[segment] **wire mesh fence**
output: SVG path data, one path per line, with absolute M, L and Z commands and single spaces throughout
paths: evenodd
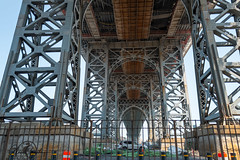
M 211 158 L 214 159 L 223 158 L 231 160 L 233 158 L 239 159 L 240 143 L 240 126 L 238 122 L 228 122 L 220 123 L 216 121 L 210 124 L 200 125 L 200 121 L 193 121 L 189 122 L 183 121 L 164 122 L 158 124 L 153 121 L 102 121 L 96 123 L 92 121 L 84 121 L 64 123 L 58 126 L 54 125 L 51 121 L 38 121 L 34 122 L 0 122 L 0 156 L 2 160 L 8 159 L 19 160 L 60 160 L 64 159 L 81 160 L 88 160 L 92 159 L 107 160 L 127 159 L 131 160 L 146 159 L 152 160 L 153 159 L 159 160 L 164 159 L 207 159 Z M 162 124 L 168 124 L 167 126 Z

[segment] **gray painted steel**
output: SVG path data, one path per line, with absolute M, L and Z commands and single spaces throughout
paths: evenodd
M 94 133 L 100 133 L 103 137 L 118 136 L 120 131 L 112 129 L 121 126 L 116 120 L 121 120 L 127 126 L 132 126 L 134 120 L 146 120 L 152 128 L 161 127 L 163 130 L 151 130 L 148 138 L 153 140 L 157 137 L 168 137 L 176 120 L 182 123 L 177 123 L 175 127 L 191 126 L 182 121 L 190 122 L 190 112 L 186 82 L 182 47 L 179 40 L 168 40 L 163 38 L 159 41 L 113 42 L 105 42 L 101 41 L 88 43 L 87 50 L 82 50 L 86 62 L 86 69 L 84 101 L 82 112 L 82 120 L 87 120 L 81 125 L 85 128 L 89 128 L 88 120 L 92 120 Z M 61 0 L 51 1 L 29 0 L 23 1 L 7 64 L 0 89 L 0 118 L 22 121 L 33 121 L 39 118 L 47 117 L 57 121 L 70 121 L 78 119 L 79 103 L 79 87 L 81 43 L 80 38 L 81 30 L 80 26 L 81 6 L 78 0 Z M 221 1 L 194 0 L 189 3 L 184 0 L 187 9 L 191 12 L 192 36 L 198 97 L 201 123 L 218 119 L 222 120 L 231 119 L 240 115 L 240 92 L 239 31 L 240 25 L 239 21 L 240 13 L 237 2 Z M 117 74 L 116 70 L 120 68 L 125 63 L 132 61 L 142 62 L 153 72 L 149 73 L 131 75 Z M 132 100 L 122 98 L 130 88 L 139 90 L 146 99 Z M 136 135 L 131 138 L 135 141 L 143 124 L 138 122 L 136 131 L 126 131 L 131 135 Z M 122 56 L 121 52 L 129 52 L 137 50 L 144 54 L 135 53 Z M 107 128 L 102 133 L 100 128 Z M 126 86 L 127 82 L 132 86 Z M 171 128 L 165 131 L 164 128 Z
M 80 63 L 80 55 L 79 51 L 80 37 L 80 32 L 78 27 L 80 14 L 80 6 L 78 1 L 70 0 L 52 1 L 30 0 L 28 1 L 23 1 L 19 16 L 17 25 L 12 44 L 0 91 L 0 103 L 1 101 L 0 114 L 0 118 L 12 119 L 20 121 L 33 121 L 38 118 L 51 117 L 57 121 L 78 120 L 78 114 Z
M 194 0 L 192 7 L 192 34 L 194 54 L 196 78 L 199 107 L 201 122 L 204 123 L 217 119 L 223 121 L 226 119 L 234 119 L 234 117 L 240 115 L 240 106 L 239 108 L 240 99 L 239 95 L 240 91 L 240 77 L 239 46 L 239 28 L 240 26 L 238 17 L 240 16 L 240 12 L 236 2 L 225 1 L 219 0 L 217 4 L 211 1 L 201 0 Z M 213 9 L 216 4 L 217 6 Z
M 110 43 L 102 42 L 89 44 L 89 51 L 86 70 L 87 74 L 85 88 L 85 101 L 82 113 L 82 118 L 85 120 L 93 120 L 95 132 L 100 132 L 101 127 L 108 128 L 107 133 L 102 133 L 105 137 L 119 135 L 118 131 L 110 129 L 121 124 L 111 123 L 113 120 L 122 120 L 126 126 L 132 125 L 132 120 L 147 120 L 148 124 L 153 128 L 166 126 L 166 128 L 170 126 L 173 127 L 173 120 L 179 120 L 186 121 L 190 120 L 190 113 L 187 95 L 186 83 L 183 58 L 180 42 L 171 40 L 169 41 L 164 40 L 159 42 L 155 41 L 146 43 L 145 46 L 138 46 L 139 42 L 124 43 L 116 42 L 114 46 L 113 42 Z M 153 72 L 149 74 L 119 74 L 115 71 L 120 68 L 125 63 L 131 61 L 144 62 Z M 123 99 L 122 96 L 124 96 L 128 90 L 136 90 L 140 90 L 141 94 L 145 95 L 146 99 L 135 100 Z M 171 131 L 161 130 L 161 132 L 153 129 L 149 135 L 149 139 L 153 140 L 157 137 L 167 137 Z M 122 55 L 123 52 L 131 52 L 137 49 L 139 52 L 135 54 L 128 54 L 125 56 Z M 104 124 L 107 126 L 99 126 L 100 122 L 105 119 L 109 120 L 110 123 Z M 134 131 L 134 135 L 138 136 L 142 126 Z M 164 120 L 170 120 L 170 123 L 165 122 L 163 123 Z M 184 125 L 179 123 L 177 127 L 181 127 Z M 132 115 L 134 115 L 135 119 L 131 119 Z M 130 135 L 133 131 L 127 131 Z M 90 125 L 84 123 L 85 127 Z M 137 137 L 132 137 L 135 141 Z M 125 85 L 130 83 L 130 86 Z

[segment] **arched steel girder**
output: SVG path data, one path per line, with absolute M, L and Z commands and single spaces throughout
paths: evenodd
M 152 106 L 151 98 L 147 92 L 146 93 L 146 89 L 145 91 L 144 89 L 140 87 L 133 86 L 131 87 L 125 88 L 119 93 L 118 98 L 119 100 L 121 96 L 129 90 L 135 89 L 133 90 L 137 89 L 141 91 L 139 92 L 141 92 L 145 95 L 147 96 L 148 100 L 149 103 L 150 101 L 149 106 L 149 107 Z M 119 105 L 119 114 L 121 115 L 120 104 Z M 152 114 L 150 112 L 147 114 Z M 121 116 L 119 117 L 121 120 Z M 144 112 L 146 112 L 145 110 Z
M 152 59 L 150 58 L 153 58 L 149 55 L 144 54 L 144 56 L 140 55 L 135 55 L 134 54 L 126 56 L 122 57 L 124 56 L 119 56 L 116 60 L 116 61 L 112 63 L 109 69 L 109 75 L 110 77 L 112 73 L 123 64 L 127 62 L 133 61 L 142 62 L 147 62 L 149 63 L 145 63 L 149 66 L 154 70 L 157 70 L 158 73 L 160 73 L 159 64 L 155 61 Z M 153 52 L 154 52 L 159 49 L 157 48 L 152 51 Z
M 129 90 L 137 90 L 135 89 L 139 90 L 147 96 L 150 101 L 151 98 L 147 92 L 143 87 L 132 86 L 130 87 L 123 88 L 123 90 L 119 93 L 117 98 L 119 99 L 121 96 Z

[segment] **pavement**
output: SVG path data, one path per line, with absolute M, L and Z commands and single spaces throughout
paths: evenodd
M 110 155 L 101 155 L 103 156 L 99 157 L 99 159 L 96 159 L 96 157 L 91 157 L 91 160 L 119 160 L 119 159 L 116 158 L 118 157 L 114 157 Z M 162 160 L 161 157 L 145 157 L 141 160 Z M 139 157 L 136 157 L 132 159 L 132 157 L 121 157 L 121 159 L 120 160 L 140 160 Z M 189 157 L 189 160 L 207 160 L 207 158 L 201 157 Z M 177 160 L 177 158 L 175 157 L 166 157 L 166 159 L 164 160 Z M 86 156 L 84 157 L 80 157 L 80 159 L 78 160 L 88 160 L 90 159 Z M 179 156 L 178 160 L 185 160 L 184 157 L 180 156 Z

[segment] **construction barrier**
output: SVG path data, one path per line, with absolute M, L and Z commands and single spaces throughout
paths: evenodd
M 63 159 L 61 160 L 70 160 L 70 158 L 71 152 L 69 151 L 64 151 L 63 154 Z
M 223 157 L 225 158 L 222 158 L 222 153 L 220 153 L 222 152 L 218 153 L 218 160 L 228 160 L 227 155 L 224 151 L 223 153 Z

